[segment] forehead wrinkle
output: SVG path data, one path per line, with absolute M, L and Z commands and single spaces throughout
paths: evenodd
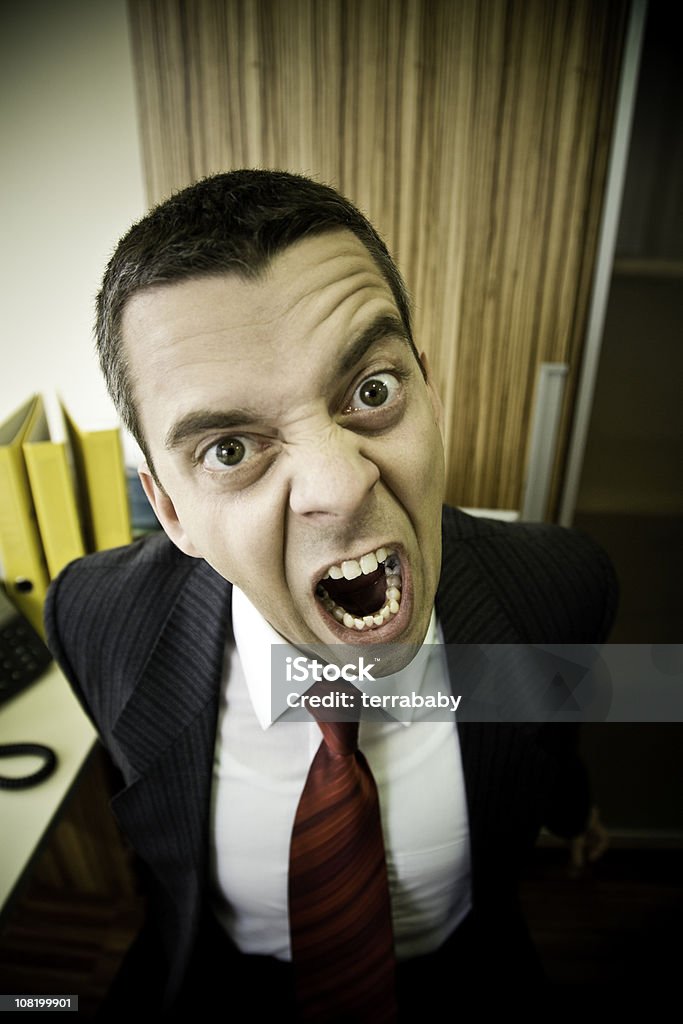
M 337 278 L 323 285 L 319 282 L 311 285 L 310 289 L 298 297 L 289 310 L 290 315 L 295 313 L 298 307 L 313 297 L 315 306 L 323 307 L 320 311 L 317 327 L 321 327 L 337 313 L 341 306 L 350 299 L 356 297 L 360 298 L 367 291 L 385 292 L 382 281 L 376 277 L 368 267 L 360 267 L 352 272 L 345 274 L 342 279 Z M 366 284 L 359 284 L 358 278 L 367 278 Z M 386 298 L 393 298 L 386 288 Z M 328 297 L 325 293 L 331 290 L 333 294 Z M 340 285 L 344 285 L 340 294 L 339 291 Z

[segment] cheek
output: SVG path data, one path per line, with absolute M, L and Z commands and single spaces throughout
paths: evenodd
M 202 556 L 222 575 L 247 593 L 261 590 L 275 594 L 283 585 L 282 560 L 282 528 L 277 519 L 273 503 L 228 500 L 223 497 L 205 495 L 188 501 L 179 508 L 179 518 L 188 536 Z
M 425 432 L 421 447 L 423 451 L 422 464 L 422 471 L 427 477 L 428 484 L 431 489 L 430 493 L 435 494 L 438 498 L 439 507 L 443 498 L 445 483 L 445 455 L 441 433 L 433 424 Z
M 406 421 L 393 440 L 390 472 L 397 472 L 404 481 L 408 481 L 409 492 L 422 508 L 422 515 L 431 511 L 430 501 L 426 500 L 427 494 L 433 502 L 437 493 L 440 501 L 445 481 L 445 462 L 443 445 L 441 435 L 431 416 L 424 410 L 422 415 L 411 421 Z

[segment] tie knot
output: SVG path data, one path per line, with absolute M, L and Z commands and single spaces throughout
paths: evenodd
M 307 691 L 307 695 L 329 699 L 333 696 L 331 704 L 322 701 L 307 705 L 308 711 L 316 721 L 322 733 L 324 741 L 330 753 L 337 756 L 352 755 L 357 748 L 359 721 L 359 709 L 356 704 L 360 692 L 351 684 L 341 680 L 332 687 L 323 681 L 318 681 Z M 343 694 L 347 695 L 344 703 L 340 705 L 339 697 Z
M 318 720 L 318 724 L 321 730 L 325 744 L 332 754 L 338 756 L 346 756 L 351 755 L 357 750 L 359 721 L 343 722 L 327 722 Z
M 324 741 L 330 753 L 337 756 L 352 755 L 357 749 L 360 710 L 359 705 L 359 691 L 351 684 L 345 681 L 336 682 L 333 687 L 322 681 L 316 681 L 307 692 L 307 696 L 321 698 L 313 703 L 306 703 L 307 710 L 316 721 L 322 733 Z

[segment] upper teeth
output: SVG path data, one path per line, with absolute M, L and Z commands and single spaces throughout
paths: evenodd
M 399 570 L 399 561 L 395 554 L 386 548 L 382 547 L 376 550 L 366 553 L 357 560 L 353 559 L 343 561 L 340 565 L 331 565 L 328 569 L 323 578 L 342 579 L 353 580 L 362 575 L 366 575 L 376 571 L 380 562 L 391 561 L 391 570 L 396 574 Z

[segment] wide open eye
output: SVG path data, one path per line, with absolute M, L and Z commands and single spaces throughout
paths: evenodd
M 381 407 L 390 404 L 398 396 L 400 388 L 400 382 L 394 374 L 387 372 L 381 372 L 365 379 L 354 392 L 351 402 L 350 409 L 364 409 Z
M 202 458 L 203 465 L 207 469 L 213 471 L 221 471 L 238 466 L 253 453 L 254 445 L 247 438 L 235 437 L 227 437 L 221 439 L 206 450 Z

